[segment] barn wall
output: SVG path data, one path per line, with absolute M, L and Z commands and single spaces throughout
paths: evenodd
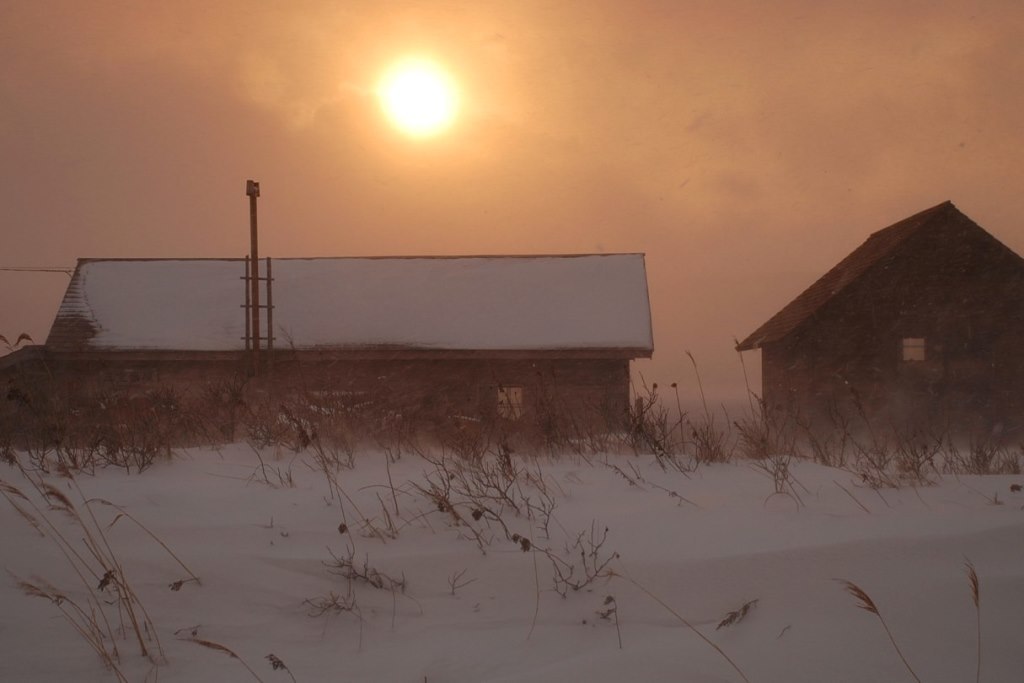
M 517 388 L 522 400 L 521 419 L 533 421 L 555 415 L 610 424 L 623 420 L 629 405 L 629 359 L 528 358 L 516 359 L 390 359 L 326 360 L 315 354 L 285 352 L 277 354 L 272 370 L 265 370 L 257 380 L 248 377 L 242 355 L 202 360 L 183 358 L 167 360 L 92 357 L 63 360 L 52 355 L 44 362 L 24 366 L 8 373 L 9 385 L 53 385 L 63 391 L 93 396 L 105 393 L 141 396 L 158 388 L 192 398 L 214 398 L 240 391 L 254 400 L 272 404 L 303 396 L 347 398 L 355 403 L 370 401 L 388 410 L 426 420 L 441 420 L 455 416 L 495 418 L 498 414 L 499 388 Z
M 974 225 L 956 221 L 918 237 L 895 257 L 876 265 L 787 338 L 763 347 L 764 396 L 771 405 L 820 420 L 834 406 L 850 414 L 862 411 L 874 420 L 899 425 L 948 423 L 969 431 L 984 431 L 997 427 L 1024 430 L 1024 266 L 1022 260 Z M 903 361 L 902 340 L 909 337 L 926 339 L 925 361 Z
M 629 361 L 620 359 L 561 359 L 515 360 L 483 359 L 410 360 L 368 360 L 309 363 L 298 360 L 276 362 L 274 372 L 274 383 L 293 389 L 312 391 L 346 391 L 378 397 L 397 408 L 440 417 L 456 414 L 494 416 L 497 410 L 499 388 L 518 388 L 522 390 L 522 407 L 525 418 L 548 412 L 623 416 L 628 408 L 629 394 Z

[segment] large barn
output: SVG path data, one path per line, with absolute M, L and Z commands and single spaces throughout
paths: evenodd
M 947 201 L 880 230 L 739 344 L 738 351 L 761 349 L 763 398 L 768 407 L 814 420 L 830 414 L 860 415 L 874 421 L 898 427 L 909 425 L 949 426 L 957 431 L 1018 433 L 1024 428 L 1024 260 Z
M 261 331 L 257 345 L 251 332 L 245 259 L 82 259 L 78 263 L 44 346 L 25 349 L 3 359 L 9 375 L 31 368 L 79 385 L 96 384 L 126 391 L 169 385 L 184 391 L 229 378 L 259 376 L 246 381 L 282 390 L 331 391 L 366 397 L 386 397 L 397 409 L 437 414 L 488 415 L 516 419 L 534 411 L 580 407 L 609 416 L 624 416 L 629 403 L 631 359 L 652 356 L 653 336 L 643 254 L 603 255 L 273 259 L 270 278 L 261 280 Z M 259 348 L 258 366 L 254 366 L 252 348 Z

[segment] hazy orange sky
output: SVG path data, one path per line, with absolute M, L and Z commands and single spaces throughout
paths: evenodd
M 986 1 L 652 0 L 362 1 L 265 1 L 6 0 L 0 7 L 0 214 L 4 240 L 0 266 L 73 266 L 78 257 L 240 257 L 248 251 L 247 177 L 260 180 L 261 256 L 299 256 L 619 252 L 646 252 L 656 347 L 654 360 L 637 365 L 649 381 L 678 382 L 692 395 L 694 377 L 684 350 L 694 352 L 713 397 L 742 392 L 743 378 L 732 341 L 749 333 L 876 230 L 947 199 L 1017 252 L 1024 253 L 1024 7 L 1019 0 Z M 430 140 L 409 140 L 384 121 L 372 92 L 378 77 L 395 57 L 422 54 L 444 63 L 462 86 L 463 111 L 448 135 Z M 0 333 L 11 339 L 24 330 L 42 343 L 67 281 L 65 275 L 0 272 Z M 757 387 L 756 353 L 747 355 Z

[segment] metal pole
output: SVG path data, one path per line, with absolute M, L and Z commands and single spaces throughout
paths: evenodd
M 251 289 L 249 269 L 249 258 L 248 254 L 245 258 L 244 274 L 242 279 L 244 280 L 245 302 L 243 307 L 243 311 L 245 327 L 245 358 L 248 363 L 251 351 L 251 303 L 250 299 L 251 295 Z
M 273 374 L 274 353 L 273 306 L 273 282 L 271 258 L 267 256 L 266 261 L 266 271 L 267 331 L 267 357 L 268 369 L 271 375 Z
M 246 182 L 246 194 L 249 198 L 251 243 L 250 262 L 251 311 L 252 353 L 252 374 L 258 377 L 260 370 L 260 335 L 259 312 L 260 307 L 259 284 L 258 232 L 257 225 L 257 199 L 260 195 L 259 183 L 251 179 Z

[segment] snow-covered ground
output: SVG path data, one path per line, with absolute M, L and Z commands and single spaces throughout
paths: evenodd
M 447 460 L 448 473 L 412 452 L 390 461 L 382 451 L 357 451 L 354 469 L 339 470 L 336 494 L 310 453 L 257 453 L 243 445 L 182 451 L 138 475 L 110 469 L 71 481 L 47 475 L 87 521 L 91 510 L 156 630 L 165 659 L 158 669 L 141 655 L 131 633 L 117 643 L 126 680 L 199 683 L 229 681 L 380 681 L 444 683 L 483 681 L 728 681 L 795 682 L 912 680 L 876 615 L 862 609 L 837 579 L 852 580 L 872 598 L 910 665 L 922 681 L 975 681 L 977 664 L 977 621 L 964 561 L 973 563 L 980 581 L 981 681 L 1024 681 L 1024 494 L 1010 489 L 1022 476 L 944 477 L 931 487 L 871 490 L 847 472 L 801 462 L 794 467 L 794 494 L 775 495 L 772 479 L 746 462 L 702 467 L 691 473 L 661 469 L 652 457 L 622 456 L 513 458 L 505 464 L 518 472 L 505 504 L 448 494 L 455 510 L 439 510 L 446 479 L 457 490 L 465 472 Z M 6 574 L 0 582 L 0 681 L 104 681 L 117 679 L 50 601 L 23 594 L 16 581 L 48 582 L 82 606 L 98 577 L 77 577 L 50 532 L 42 537 L 8 502 L 0 501 L 0 553 Z M 46 509 L 38 493 L 17 469 L 2 465 L 0 477 L 40 507 L 37 513 L 10 488 L 7 493 L 42 524 L 45 515 L 81 553 L 83 533 L 65 513 Z M 83 498 L 114 502 L 155 535 L 202 581 L 170 586 L 189 575 L 174 557 L 116 508 Z M 555 566 L 582 582 L 596 565 L 601 572 L 578 591 L 556 583 Z M 98 594 L 116 631 L 120 622 L 110 587 Z M 755 600 L 742 619 L 715 629 L 728 614 Z M 346 559 L 370 581 L 339 576 Z M 353 609 L 317 611 L 332 595 Z

